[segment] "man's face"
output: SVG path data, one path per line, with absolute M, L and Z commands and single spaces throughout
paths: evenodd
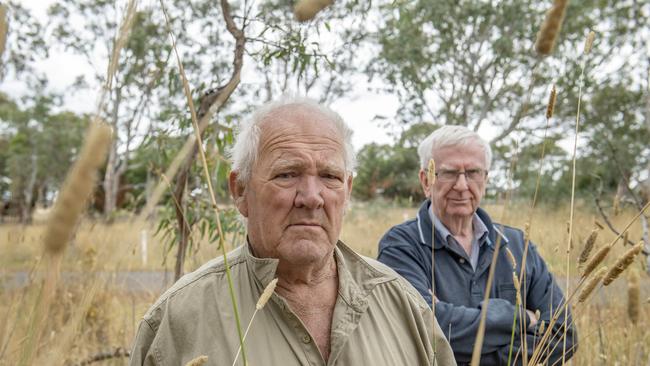
M 328 119 L 311 109 L 287 106 L 278 110 L 260 124 L 261 131 L 258 160 L 253 167 L 250 180 L 241 193 L 241 199 L 237 204 L 240 213 L 248 219 L 248 235 L 255 254 L 260 257 L 278 258 L 292 265 L 307 264 L 325 260 L 332 252 L 339 236 L 346 203 L 349 198 L 352 181 L 345 168 L 342 138 Z M 231 173 L 231 188 L 233 178 Z
M 431 198 L 435 215 L 443 222 L 449 222 L 455 218 L 469 218 L 474 214 L 485 192 L 486 182 L 486 177 L 480 182 L 469 180 L 465 174 L 459 174 L 456 180 L 452 182 L 444 182 L 437 178 L 431 195 L 429 191 L 428 182 L 425 171 L 420 170 L 420 180 L 427 197 Z M 481 169 L 486 172 L 485 152 L 479 144 L 468 144 L 443 147 L 432 151 L 436 167 L 436 171 L 440 172 L 444 170 L 451 171 L 468 171 L 474 169 Z

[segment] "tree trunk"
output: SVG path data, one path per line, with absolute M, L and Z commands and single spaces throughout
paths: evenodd
M 184 196 L 187 184 L 189 168 L 181 171 L 178 176 L 175 189 L 173 193 L 173 197 L 175 204 L 175 210 L 177 222 L 179 229 L 179 239 L 176 257 L 174 282 L 176 282 L 184 273 L 184 261 L 189 239 L 189 225 L 187 222 L 185 214 L 185 205 Z
M 23 193 L 24 200 L 21 209 L 21 214 L 20 219 L 21 223 L 26 224 L 31 223 L 32 217 L 32 211 L 34 196 L 34 190 L 36 183 L 36 179 L 38 171 L 37 158 L 35 152 L 32 152 L 31 159 L 31 171 L 29 179 Z
M 111 119 L 111 124 L 115 137 L 110 150 L 105 172 L 103 185 L 105 198 L 104 201 L 104 216 L 108 218 L 115 211 L 116 207 L 117 194 L 119 186 L 120 175 L 118 171 L 118 166 L 119 160 L 117 150 L 119 141 L 118 134 L 118 130 L 119 110 L 122 97 L 121 96 L 121 87 L 115 87 L 115 97 Z

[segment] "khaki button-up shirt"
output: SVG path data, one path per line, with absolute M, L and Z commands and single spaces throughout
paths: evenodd
M 299 365 L 366 365 L 377 366 L 416 365 L 434 365 L 432 329 L 435 333 L 436 366 L 456 365 L 451 349 L 436 321 L 434 325 L 430 308 L 412 286 L 393 271 L 379 262 L 360 256 L 339 241 L 335 250 L 339 287 L 331 327 L 329 361 L 324 361 L 315 343 L 304 325 L 282 297 L 274 293 L 264 308 L 258 312 L 245 341 L 247 359 L 251 366 L 274 365 L 288 366 Z M 196 271 L 185 276 L 164 293 L 147 312 L 139 327 L 129 365 L 182 365 L 201 355 L 208 355 L 208 365 L 231 365 L 239 347 L 239 340 L 223 260 L 219 257 L 207 263 Z M 231 252 L 228 256 L 242 327 L 246 327 L 252 316 L 258 299 L 265 287 L 275 276 L 278 259 L 255 258 L 245 244 Z M 240 354 L 238 364 L 243 365 Z

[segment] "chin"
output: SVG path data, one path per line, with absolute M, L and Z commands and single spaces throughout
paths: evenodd
M 327 241 L 306 239 L 298 239 L 300 240 L 291 241 L 290 244 L 285 246 L 283 256 L 288 261 L 295 264 L 306 264 L 320 261 L 327 256 L 333 251 L 333 245 Z

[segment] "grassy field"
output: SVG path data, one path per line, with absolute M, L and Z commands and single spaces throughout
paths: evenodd
M 54 301 L 48 310 L 48 318 L 40 344 L 30 349 L 36 355 L 31 364 L 74 364 L 101 352 L 114 352 L 117 347 L 130 347 L 139 319 L 173 277 L 173 251 L 164 262 L 164 250 L 148 224 L 121 220 L 109 225 L 87 220 L 80 225 L 73 243 L 68 248 L 62 262 L 63 281 L 59 282 Z M 580 349 L 571 364 L 576 365 L 647 365 L 650 361 L 650 306 L 647 299 L 650 280 L 645 273 L 641 255 L 631 268 L 640 278 L 640 315 L 636 323 L 629 320 L 627 272 L 613 286 L 597 289 L 590 301 L 573 309 L 580 336 Z M 44 225 L 38 222 L 29 226 L 10 224 L 0 225 L 0 296 L 0 318 L 7 320 L 0 322 L 0 365 L 14 365 L 21 358 L 41 279 L 45 272 L 40 257 Z M 537 208 L 531 218 L 527 206 L 506 207 L 499 205 L 485 206 L 495 220 L 518 227 L 530 224 L 530 235 L 563 288 L 565 283 L 568 208 L 553 209 Z M 377 202 L 370 204 L 354 203 L 347 214 L 341 239 L 362 254 L 375 258 L 377 241 L 389 227 L 414 216 L 418 208 L 399 207 L 386 203 Z M 575 219 L 573 248 L 570 252 L 570 278 L 577 278 L 577 258 L 585 240 L 593 228 L 596 214 L 588 208 L 578 207 Z M 198 244 L 187 257 L 186 270 L 191 270 L 221 253 L 214 243 L 198 240 Z M 120 278 L 133 273 L 153 273 L 168 280 L 158 287 L 145 284 L 141 287 L 123 284 Z M 622 229 L 636 212 L 626 211 L 612 219 L 615 226 Z M 619 242 L 605 261 L 612 264 L 626 249 Z M 606 229 L 601 231 L 596 246 L 610 242 L 616 237 Z M 642 230 L 637 222 L 631 229 L 630 239 L 637 241 Z M 147 258 L 144 262 L 141 244 L 143 235 L 148 243 Z M 102 362 L 117 365 L 126 364 L 125 357 Z M 13 280 L 18 274 L 24 276 L 27 287 Z

